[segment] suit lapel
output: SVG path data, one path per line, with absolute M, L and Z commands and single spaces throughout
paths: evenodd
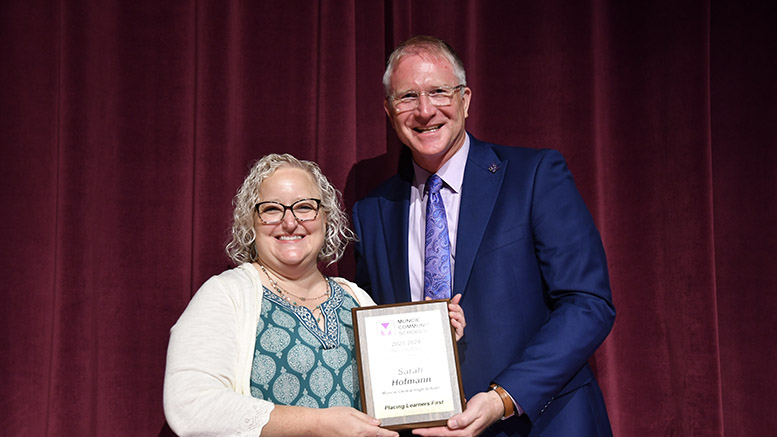
M 393 292 L 386 294 L 401 297 L 400 302 L 411 302 L 408 265 L 408 218 L 410 191 L 412 175 L 401 174 L 397 184 L 393 186 L 391 191 L 384 197 L 380 198 L 380 205 L 381 221 L 387 248 L 388 265 L 391 270 L 391 277 Z
M 486 230 L 502 184 L 507 162 L 502 162 L 490 147 L 470 136 L 471 144 L 464 175 L 457 233 L 456 254 L 453 289 L 454 294 L 464 292 L 473 267 L 474 260 Z

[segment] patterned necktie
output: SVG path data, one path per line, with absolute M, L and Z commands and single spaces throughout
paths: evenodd
M 438 175 L 434 174 L 427 179 L 428 196 L 426 210 L 425 251 L 424 282 L 424 297 L 430 297 L 434 299 L 445 299 L 451 297 L 451 286 L 450 245 L 445 207 L 440 192 L 442 181 Z

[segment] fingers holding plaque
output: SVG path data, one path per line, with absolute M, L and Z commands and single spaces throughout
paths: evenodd
M 367 414 L 381 420 L 383 427 L 395 430 L 443 425 L 447 419 L 463 410 L 464 401 L 454 332 L 450 324 L 448 313 L 448 299 L 358 308 L 352 308 L 361 391 L 362 410 Z

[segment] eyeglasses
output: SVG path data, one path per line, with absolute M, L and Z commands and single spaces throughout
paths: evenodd
M 296 201 L 290 205 L 285 205 L 275 201 L 266 201 L 255 204 L 255 208 L 262 223 L 267 224 L 277 224 L 281 222 L 285 216 L 287 210 L 291 210 L 293 216 L 299 222 L 311 221 L 316 219 L 320 206 L 321 200 L 314 198 L 305 198 Z
M 439 107 L 447 106 L 451 105 L 454 93 L 466 86 L 462 84 L 453 87 L 443 86 L 439 86 L 430 91 L 422 92 L 411 90 L 406 91 L 401 94 L 387 97 L 392 103 L 396 113 L 400 113 L 415 110 L 418 106 L 421 95 L 426 95 L 432 105 Z

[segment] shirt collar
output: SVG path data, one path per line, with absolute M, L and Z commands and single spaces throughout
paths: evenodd
M 446 162 L 442 166 L 436 173 L 451 190 L 455 193 L 460 193 L 463 182 L 463 177 L 470 145 L 470 139 L 468 133 L 465 137 L 465 141 L 461 148 Z M 413 184 L 423 193 L 426 181 L 431 173 L 422 168 L 414 160 L 412 161 L 414 172 L 414 180 Z

